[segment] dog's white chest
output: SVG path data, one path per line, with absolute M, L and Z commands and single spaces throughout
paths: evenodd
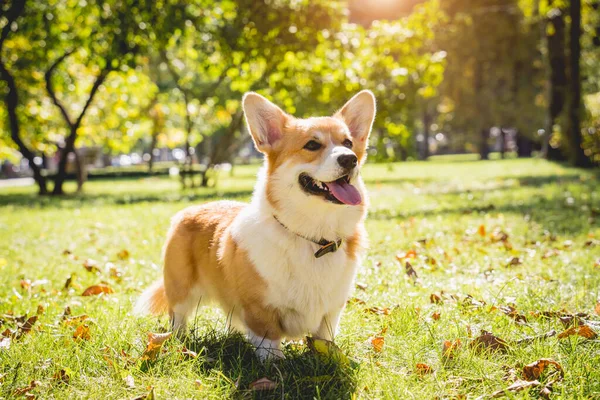
M 239 245 L 246 250 L 256 269 L 267 284 L 264 300 L 266 305 L 279 309 L 281 316 L 281 323 L 288 337 L 300 336 L 316 330 L 325 314 L 335 309 L 340 309 L 347 299 L 355 272 L 357 263 L 348 257 L 343 244 L 336 252 L 329 253 L 319 258 L 314 257 L 314 253 L 319 247 L 304 239 L 292 234 L 283 234 L 280 226 L 275 220 L 268 222 L 254 223 L 246 219 L 243 224 L 238 225 L 234 231 L 234 236 Z

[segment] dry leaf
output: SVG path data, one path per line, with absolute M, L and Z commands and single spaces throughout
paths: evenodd
M 184 347 L 184 348 L 180 350 L 180 353 L 186 358 L 190 359 L 194 359 L 198 357 L 198 354 L 195 352 Z
M 500 351 L 506 351 L 508 348 L 508 344 L 502 339 L 498 337 L 487 331 L 483 331 L 481 335 L 472 341 L 470 345 L 473 348 L 477 351 L 485 350 Z
M 409 258 L 410 259 L 415 259 L 417 255 L 416 251 L 413 249 L 410 250 L 404 253 L 399 253 L 396 255 L 396 259 L 400 262 L 402 263 L 405 259 Z
M 595 306 L 594 310 L 597 315 L 600 315 L 600 300 L 598 300 Z
M 272 390 L 276 388 L 277 384 L 274 382 L 265 377 L 263 377 L 251 383 L 250 382 L 249 388 L 254 391 Z
M 89 316 L 85 314 L 81 315 L 64 318 L 63 316 L 63 323 L 67 325 L 78 325 L 89 318 Z
M 520 258 L 518 257 L 513 257 L 509 259 L 507 263 L 507 266 L 517 266 L 522 264 L 522 262 Z
M 65 281 L 64 288 L 65 290 L 69 289 L 72 285 L 74 277 L 75 274 L 71 274 L 67 280 Z
M 19 395 L 25 395 L 36 387 L 41 385 L 41 382 L 33 380 L 34 381 L 31 381 L 29 385 L 25 387 L 15 389 L 13 393 L 18 396 Z
M 164 342 L 172 336 L 172 332 L 168 332 L 166 333 L 148 333 L 148 340 L 147 347 L 142 355 L 142 360 L 148 360 L 152 361 L 156 359 L 161 349 Z
M 356 288 L 361 290 L 366 291 L 366 290 L 368 286 L 366 284 L 360 283 L 357 282 L 356 284 Z
M 76 340 L 86 340 L 86 341 L 91 339 L 90 329 L 88 325 L 84 324 L 80 324 L 76 329 L 73 335 L 73 339 Z
M 573 335 L 577 335 L 589 339 L 594 339 L 599 335 L 587 325 L 581 325 L 579 326 L 572 327 L 563 332 L 558 335 L 558 339 L 562 339 Z
M 505 389 L 497 391 L 492 393 L 490 397 L 495 398 L 506 396 L 506 392 L 519 392 L 525 389 L 541 386 L 540 382 L 536 380 L 534 381 L 518 380 Z
M 83 264 L 83 267 L 89 272 L 95 273 L 98 274 L 101 272 L 97 265 L 97 262 L 94 260 L 90 259 L 86 259 Z
M 438 295 L 434 293 L 433 292 L 430 296 L 430 302 L 434 304 L 441 304 L 442 302 L 442 298 Z
M 405 266 L 406 273 L 408 276 L 408 277 L 412 279 L 414 284 L 418 279 L 418 276 L 415 270 L 411 264 L 409 263 L 411 262 L 406 261 Z
M 439 312 L 434 312 L 431 317 L 432 317 L 433 320 L 438 321 L 440 319 L 441 315 Z
M 133 400 L 155 400 L 154 388 L 152 387 L 151 387 L 149 392 L 148 393 L 134 398 Z
M 523 367 L 523 376 L 525 380 L 531 381 L 538 380 L 546 368 L 552 365 L 559 373 L 562 378 L 564 371 L 563 370 L 559 363 L 551 359 L 544 358 L 536 361 Z
M 20 281 L 20 285 L 22 289 L 27 290 L 31 287 L 31 280 L 27 279 L 24 279 Z
M 363 305 L 367 303 L 365 301 L 361 299 L 356 297 L 351 297 L 347 302 L 347 304 L 358 304 Z
M 480 225 L 477 232 L 481 237 L 485 237 L 486 235 L 486 229 L 484 225 Z
M 117 257 L 121 260 L 125 260 L 129 258 L 130 256 L 130 254 L 128 250 L 124 249 L 117 254 Z
M 422 375 L 430 374 L 434 372 L 433 368 L 428 365 L 424 363 L 417 363 L 416 366 L 416 370 L 417 374 Z
M 68 306 L 66 306 L 64 310 L 63 314 L 61 318 L 63 320 L 70 316 L 72 312 L 70 307 Z
M 102 294 L 109 294 L 114 293 L 114 290 L 109 286 L 104 284 L 100 284 L 98 285 L 94 285 L 87 288 L 82 294 L 82 296 L 90 296 Z
M 40 304 L 41 305 L 38 305 L 36 312 L 37 315 L 41 315 L 44 314 L 45 310 L 44 306 Z
M 382 336 L 374 336 L 368 339 L 376 352 L 382 352 L 385 341 L 384 337 Z
M 30 332 L 34 324 L 37 322 L 38 316 L 33 316 L 29 318 L 23 323 L 23 324 L 19 326 L 17 336 L 20 337 Z
M 368 312 L 380 315 L 389 315 L 390 313 L 390 309 L 387 307 L 381 308 L 383 307 L 372 307 L 364 310 L 367 312 Z
M 65 369 L 60 369 L 62 370 L 57 371 L 53 374 L 52 379 L 58 383 L 68 383 L 70 379 L 70 372 Z
M 460 339 L 456 339 L 455 341 L 449 341 L 447 340 L 443 342 L 442 356 L 449 359 L 453 358 L 456 354 L 461 345 L 461 343 Z

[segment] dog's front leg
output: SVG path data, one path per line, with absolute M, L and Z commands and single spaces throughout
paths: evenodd
M 283 335 L 278 313 L 276 310 L 262 306 L 258 304 L 249 304 L 243 310 L 243 319 L 247 329 L 247 336 L 249 341 L 255 346 L 257 357 L 262 361 L 271 358 L 275 358 L 280 359 L 285 357 L 281 349 L 281 342 Z
M 312 335 L 317 338 L 324 339 L 332 341 L 337 333 L 340 317 L 344 307 L 341 307 L 333 310 L 324 315 L 318 328 L 316 332 L 312 332 Z

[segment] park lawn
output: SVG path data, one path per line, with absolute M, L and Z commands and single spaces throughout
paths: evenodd
M 522 376 L 523 366 L 548 357 L 561 365 L 564 377 L 549 366 L 538 379 L 541 385 L 508 395 L 512 398 L 537 398 L 549 382 L 553 398 L 600 398 L 600 340 L 573 335 L 559 340 L 551 331 L 562 332 L 577 319 L 600 334 L 600 206 L 599 175 L 538 160 L 438 161 L 366 166 L 364 173 L 373 203 L 366 225 L 370 235 L 370 249 L 357 278 L 358 286 L 343 316 L 336 343 L 346 357 L 323 358 L 309 350 L 304 343 L 287 343 L 284 361 L 260 365 L 254 357 L 251 349 L 239 336 L 225 332 L 226 317 L 211 308 L 198 309 L 193 337 L 185 346 L 198 352 L 197 358 L 183 353 L 184 343 L 169 338 L 155 361 L 142 360 L 148 332 L 165 332 L 167 319 L 132 317 L 130 308 L 141 290 L 161 274 L 160 252 L 170 217 L 183 207 L 219 198 L 249 200 L 257 167 L 236 167 L 233 176 L 221 176 L 218 189 L 181 190 L 176 180 L 161 178 L 88 182 L 85 195 L 56 199 L 35 197 L 33 187 L 4 189 L 0 194 L 0 325 L 0 331 L 16 329 L 15 316 L 40 314 L 31 331 L 16 339 L 0 341 L 0 398 L 11 398 L 33 381 L 39 381 L 28 393 L 43 398 L 135 398 L 153 392 L 156 399 L 245 397 L 276 398 L 477 398 L 507 388 Z M 473 345 L 484 330 L 502 339 L 499 352 Z M 104 282 L 114 290 L 112 294 L 83 297 L 84 288 Z M 277 384 L 274 389 L 251 392 L 250 383 L 265 376 Z M 70 306 L 71 316 L 88 315 L 89 320 L 61 322 L 65 308 Z M 448 351 L 443 350 L 446 341 L 457 345 Z M 406 274 L 408 261 L 417 275 Z M 550 332 L 547 338 L 526 340 Z

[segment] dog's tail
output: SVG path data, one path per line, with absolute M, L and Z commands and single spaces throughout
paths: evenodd
M 168 301 L 166 295 L 163 278 L 155 282 L 142 293 L 140 298 L 137 301 L 134 308 L 134 315 L 145 315 L 149 314 L 154 315 L 159 315 L 168 312 Z

